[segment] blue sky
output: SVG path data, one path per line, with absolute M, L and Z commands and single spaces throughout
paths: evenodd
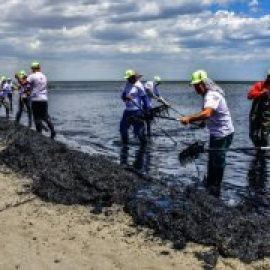
M 143 74 L 146 80 L 150 78 L 155 74 L 159 74 L 164 80 L 188 80 L 192 72 L 197 69 L 205 69 L 212 78 L 218 80 L 258 80 L 264 78 L 266 72 L 270 67 L 270 0 L 158 0 L 154 1 L 134 0 L 69 0 L 65 1 L 53 0 L 12 0 L 6 1 L 0 0 L 0 4 L 5 7 L 2 11 L 0 21 L 0 30 L 1 38 L 0 42 L 1 62 L 0 73 L 10 76 L 20 69 L 29 70 L 30 63 L 34 60 L 40 61 L 43 69 L 51 80 L 121 80 L 126 69 L 132 68 Z

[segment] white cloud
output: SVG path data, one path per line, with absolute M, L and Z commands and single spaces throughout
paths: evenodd
M 148 29 L 143 30 L 143 34 L 142 34 L 145 38 L 154 39 L 158 37 L 158 31 L 156 29 L 150 28 Z
M 156 61 L 157 57 L 165 62 L 170 61 L 175 64 L 165 66 L 176 71 L 175 66 L 181 65 L 192 68 L 192 65 L 209 65 L 215 61 L 227 63 L 238 59 L 242 61 L 261 60 L 264 55 L 264 61 L 270 60 L 270 54 L 262 53 L 268 51 L 270 46 L 270 15 L 253 18 L 227 10 L 225 5 L 237 1 L 229 0 L 218 1 L 214 0 L 177 0 L 173 1 L 161 0 L 146 2 L 142 0 L 90 1 L 65 1 L 49 0 L 37 1 L 31 0 L 26 3 L 20 0 L 9 0 L 6 4 L 0 19 L 0 34 L 4 37 L 0 41 L 0 50 L 2 57 L 9 57 L 14 59 L 13 63 L 17 61 L 24 62 L 26 58 L 33 57 L 53 62 L 60 59 L 67 62 L 76 59 L 90 62 L 97 58 L 102 63 L 110 60 L 117 66 L 120 60 L 126 63 L 138 63 Z M 224 5 L 222 10 L 214 12 L 209 9 L 210 5 L 220 3 Z M 256 8 L 260 4 L 255 0 L 249 2 L 250 8 Z M 159 62 L 152 67 L 158 68 Z M 14 14 L 14 10 L 20 10 Z
M 160 12 L 160 5 L 159 7 L 158 3 L 152 2 L 146 2 L 145 4 L 140 6 L 139 8 L 139 12 L 144 15 L 158 15 Z
M 64 37 L 65 36 L 70 38 L 74 38 L 73 39 L 77 37 L 83 37 L 87 36 L 88 33 L 91 27 L 90 25 L 82 25 L 75 27 L 71 28 L 63 27 L 62 32 Z
M 258 0 L 251 0 L 249 4 L 249 6 L 251 10 L 251 11 L 256 12 L 259 10 L 259 4 Z
M 30 49 L 35 50 L 39 49 L 41 45 L 41 41 L 39 40 L 33 40 L 35 41 L 31 41 L 29 44 Z

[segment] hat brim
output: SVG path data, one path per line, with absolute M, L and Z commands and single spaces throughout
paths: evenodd
M 123 78 L 128 79 L 132 77 L 139 78 L 143 77 L 143 75 L 139 74 L 135 74 L 130 76 L 126 76 Z
M 39 68 L 40 67 L 39 63 L 38 65 L 35 65 L 31 66 L 31 69 Z
M 191 81 L 190 84 L 191 85 L 193 85 L 198 84 L 202 82 L 202 80 L 193 80 L 195 81 Z

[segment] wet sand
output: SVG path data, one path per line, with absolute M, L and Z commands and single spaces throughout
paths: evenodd
M 172 241 L 164 240 L 155 235 L 155 231 L 139 225 L 124 211 L 119 194 L 114 194 L 109 197 L 100 188 L 90 194 L 98 201 L 98 206 L 102 200 L 103 206 L 101 210 L 94 204 L 84 203 L 87 197 L 90 201 L 94 198 L 76 193 L 74 196 L 74 189 L 78 191 L 78 185 L 72 189 L 67 185 L 57 192 L 46 182 L 46 166 L 42 174 L 30 170 L 26 170 L 25 159 L 19 159 L 18 155 L 12 159 L 18 164 L 7 164 L 3 163 L 0 167 L 0 213 L 1 217 L 0 222 L 1 233 L 0 238 L 0 269 L 215 269 L 270 269 L 270 259 L 259 260 L 250 264 L 245 264 L 237 259 L 231 259 L 218 256 L 216 250 L 212 245 L 207 247 L 189 242 L 182 250 L 174 250 Z M 0 126 L 1 140 L 1 154 L 5 152 L 1 158 L 5 157 L 15 149 L 21 153 L 32 152 L 30 145 L 12 141 L 10 146 L 10 140 L 12 128 L 5 130 L 8 124 Z M 28 132 L 23 127 L 16 131 L 20 136 Z M 33 146 L 36 140 L 42 140 L 39 136 L 33 135 Z M 134 180 L 127 171 L 124 176 Z M 53 182 L 54 186 L 60 186 L 61 182 Z M 125 183 L 121 183 L 121 188 L 125 187 Z M 47 143 L 50 144 L 50 140 L 44 139 Z M 47 165 L 45 161 L 39 165 Z M 75 198 L 66 198 L 73 195 Z M 119 204 L 112 203 L 118 200 Z M 112 172 L 117 176 L 117 171 Z M 28 162 L 34 162 L 38 163 L 38 160 Z M 126 193 L 130 190 L 124 189 Z M 45 181 L 42 186 L 41 181 Z M 91 185 L 87 188 L 91 189 Z M 25 165 L 18 169 L 23 164 Z

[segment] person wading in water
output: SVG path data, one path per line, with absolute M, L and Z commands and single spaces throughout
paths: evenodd
M 146 144 L 147 140 L 146 141 L 144 121 L 141 117 L 145 117 L 149 111 L 150 107 L 147 101 L 146 94 L 143 86 L 139 79 L 143 76 L 140 75 L 132 70 L 127 70 L 125 75 L 125 79 L 127 80 L 124 90 L 122 94 L 122 99 L 125 103 L 126 108 L 125 108 L 120 124 L 120 132 L 123 144 L 128 144 L 129 142 L 128 130 L 132 125 L 134 134 L 139 140 L 141 144 Z
M 209 146 L 210 148 L 219 149 L 219 151 L 210 151 L 209 156 L 207 174 L 205 181 L 205 185 L 209 190 L 211 194 L 218 196 L 220 192 L 220 187 L 223 177 L 225 167 L 226 155 L 227 150 L 232 142 L 234 132 L 234 128 L 229 110 L 225 98 L 224 91 L 215 83 L 207 77 L 207 73 L 203 70 L 198 70 L 192 74 L 192 78 L 191 83 L 194 87 L 196 92 L 203 97 L 204 102 L 202 111 L 192 115 L 180 118 L 181 122 L 186 125 L 198 121 L 205 120 L 207 126 L 210 132 L 210 141 Z
M 251 109 L 249 117 L 249 135 L 251 140 L 256 147 L 262 147 L 268 145 L 268 138 L 270 126 L 270 70 L 268 70 L 266 80 L 255 83 L 248 93 L 248 99 L 253 100 Z
M 161 78 L 158 76 L 154 76 L 153 81 L 147 81 L 144 85 L 145 91 L 147 96 L 148 102 L 150 106 L 150 111 L 152 107 L 152 99 L 154 98 L 158 100 L 160 99 L 160 95 L 158 87 L 161 83 Z M 147 135 L 150 139 L 151 135 L 151 122 L 153 121 L 153 117 L 151 114 L 150 116 L 146 121 Z

